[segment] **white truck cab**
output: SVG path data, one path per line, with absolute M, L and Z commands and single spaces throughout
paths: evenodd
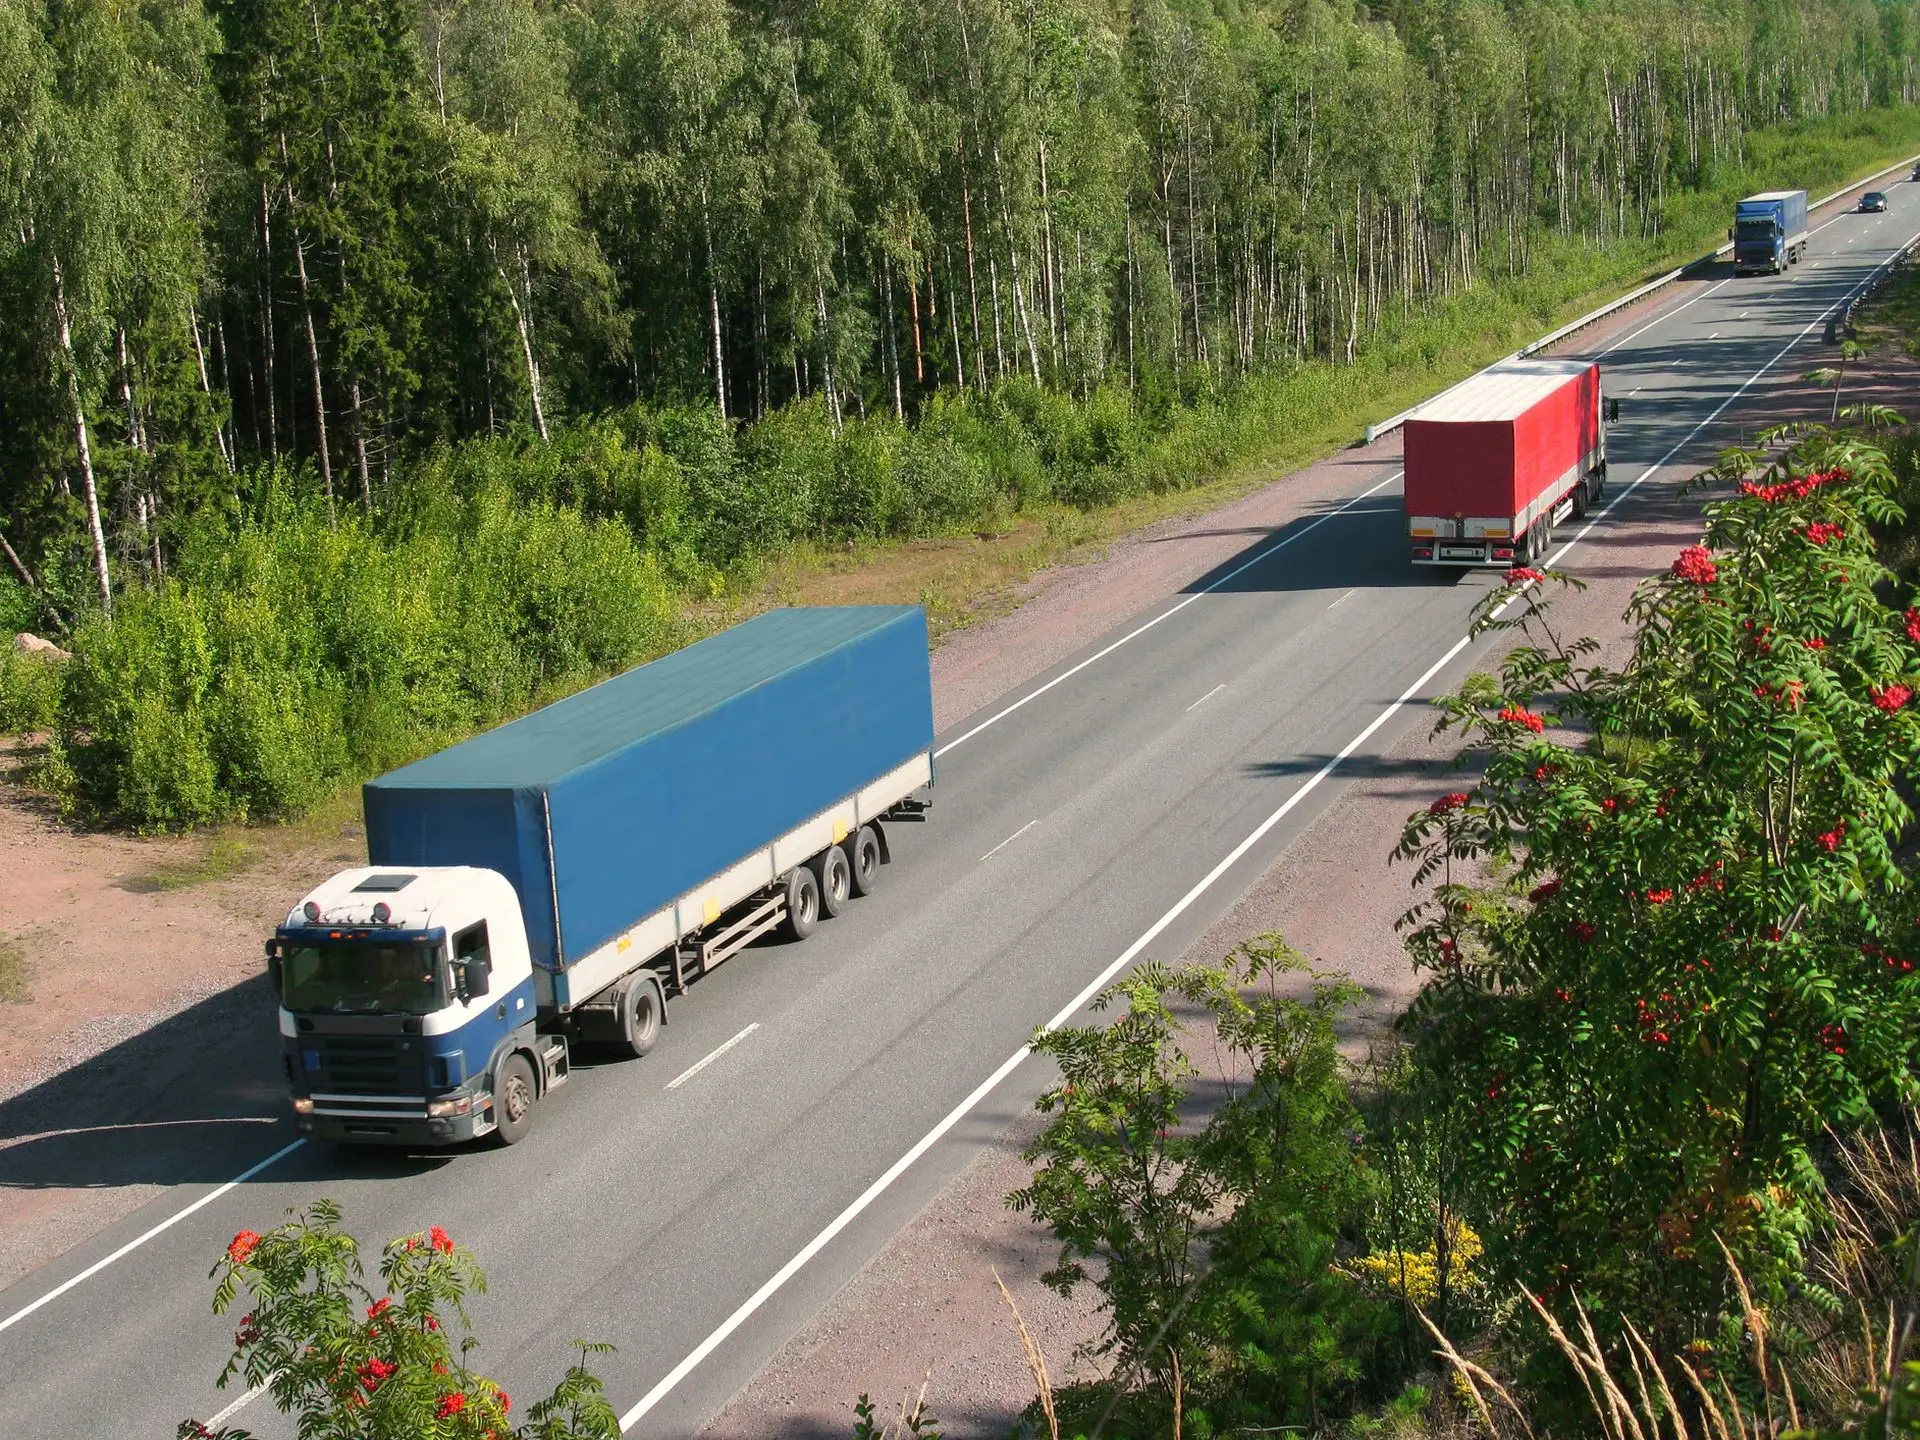
M 564 1081 L 567 1069 L 565 1042 L 537 1035 L 533 970 L 520 907 L 512 885 L 497 872 L 473 867 L 358 867 L 333 876 L 294 906 L 268 946 L 288 1078 L 300 1129 L 329 1139 L 446 1144 L 517 1125 L 540 1093 Z

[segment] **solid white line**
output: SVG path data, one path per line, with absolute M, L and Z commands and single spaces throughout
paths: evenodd
M 978 1105 L 1031 1054 L 1031 1045 L 1022 1045 L 762 1285 L 619 1419 L 622 1433 L 631 1429 L 809 1262 Z M 1041 1028 L 1049 1032 L 1065 1024 L 1268 833 L 1471 643 L 1471 635 L 1459 638 L 1402 693 L 1219 862 L 1174 905 Z M 1653 465 L 1646 469 L 1546 563 L 1555 564 L 1650 476 L 1667 463 L 1795 345 L 1839 307 L 1838 303 L 1813 321 Z
M 1720 332 L 1714 330 L 1707 338 L 1710 340 L 1718 337 Z
M 686 1070 L 667 1084 L 666 1089 L 672 1091 L 697 1074 L 760 1028 L 759 1021 L 750 1024 Z
M 1031 1045 L 1022 1045 L 759 1288 L 620 1419 L 621 1432 L 628 1431 L 782 1287 L 986 1097 L 1031 1054 Z M 1079 1012 L 1118 974 L 1361 746 L 1415 697 L 1428 681 L 1470 644 L 1471 637 L 1462 636 L 1396 699 L 1225 856 L 1174 905 L 1040 1028 L 1044 1031 L 1057 1030 Z
M 1342 515 L 1399 478 L 1405 472 L 1398 470 L 1362 493 L 1256 554 L 1202 589 L 1195 592 L 1137 628 L 936 750 L 934 754 L 936 759 L 962 744 L 1137 637 L 1324 524 Z
M 1327 608 L 1329 610 L 1335 608 L 1354 595 L 1357 591 L 1357 586 L 1355 589 L 1351 589 L 1330 604 Z
M 1035 818 L 998 844 L 980 858 L 981 863 L 987 860 L 1034 827 L 1039 821 Z
M 228 1420 L 248 1404 L 270 1388 L 274 1376 L 252 1388 L 205 1421 L 207 1429 L 216 1431 Z
M 223 1196 L 307 1143 L 301 1137 L 213 1190 L 6 1318 L 0 1321 L 0 1332 L 4 1331 L 191 1215 Z

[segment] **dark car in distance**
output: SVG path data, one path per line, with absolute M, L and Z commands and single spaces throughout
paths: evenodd
M 1873 191 L 1863 194 L 1859 208 L 1862 213 L 1875 213 L 1886 212 L 1888 208 L 1888 197 L 1882 192 Z

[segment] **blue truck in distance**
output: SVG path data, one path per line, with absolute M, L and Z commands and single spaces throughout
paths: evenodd
M 1779 273 L 1801 258 L 1808 236 L 1808 199 L 1804 189 L 1763 192 L 1736 203 L 1734 226 L 1731 231 L 1735 273 Z
M 871 606 L 775 610 L 367 783 L 363 791 L 369 864 L 336 874 L 295 905 L 266 947 L 293 1107 L 302 1133 L 341 1141 L 442 1146 L 489 1134 L 511 1144 L 528 1132 L 535 1103 L 569 1078 L 571 1043 L 597 1040 L 641 1056 L 655 1043 L 668 997 L 757 939 L 778 930 L 797 941 L 873 887 L 889 854 L 887 822 L 924 819 L 933 777 L 933 724 L 926 616 L 919 607 Z

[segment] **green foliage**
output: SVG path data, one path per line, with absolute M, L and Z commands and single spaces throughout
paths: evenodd
M 521 503 L 491 484 L 448 512 L 448 525 L 422 531 L 350 519 L 333 528 L 317 500 L 272 491 L 262 499 L 263 516 L 231 528 L 209 524 L 191 538 L 163 584 L 128 593 L 114 621 L 90 619 L 77 634 L 60 708 L 71 799 L 91 812 L 145 828 L 180 827 L 218 819 L 293 814 L 350 778 L 384 769 L 667 649 L 680 637 L 665 581 L 622 524 L 537 500 Z
M 1587 663 L 1592 644 L 1556 640 L 1537 584 L 1496 593 L 1479 616 L 1480 629 L 1518 626 L 1534 639 L 1446 702 L 1444 721 L 1489 755 L 1481 784 L 1411 818 L 1399 853 L 1433 890 L 1408 916 L 1409 948 L 1429 977 L 1405 1022 L 1419 1078 L 1472 1114 L 1465 1204 L 1499 1277 L 1548 1294 L 1576 1289 L 1584 1303 L 1674 1346 L 1709 1337 L 1724 1298 L 1723 1240 L 1763 1301 L 1785 1293 L 1822 1206 L 1821 1138 L 1913 1093 L 1920 1014 L 1920 941 L 1908 875 L 1897 857 L 1914 820 L 1905 793 L 1920 755 L 1920 612 L 1886 603 L 1891 577 L 1874 555 L 1871 527 L 1897 522 L 1886 453 L 1866 440 L 1813 429 L 1776 458 L 1731 451 L 1709 479 L 1738 487 L 1709 505 L 1706 539 L 1635 596 L 1635 655 L 1618 673 Z M 1500 895 L 1479 894 L 1449 868 L 1462 860 L 1490 863 L 1510 879 Z
M 1037 1103 L 1053 1119 L 1026 1153 L 1037 1171 L 1009 1203 L 1051 1229 L 1063 1248 L 1045 1282 L 1067 1296 L 1084 1283 L 1097 1287 L 1108 1324 L 1098 1349 L 1113 1359 L 1113 1385 L 1142 1419 L 1180 1409 L 1192 1434 L 1222 1433 L 1264 1417 L 1313 1425 L 1352 1395 L 1393 1315 L 1336 1261 L 1350 1252 L 1374 1186 L 1356 1148 L 1361 1138 L 1336 1043 L 1333 1020 L 1359 993 L 1345 980 L 1305 972 L 1297 954 L 1269 936 L 1240 948 L 1224 965 L 1177 971 L 1146 964 L 1096 1002 L 1127 1007 L 1112 1023 L 1041 1033 L 1034 1048 L 1058 1064 L 1062 1080 Z M 1205 1045 L 1228 1065 L 1224 1095 L 1202 1115 L 1193 1114 L 1194 1046 Z
M 66 671 L 63 663 L 56 659 L 19 651 L 8 636 L 0 636 L 0 735 L 44 733 L 51 730 L 57 723 Z
M 467 1249 L 454 1243 L 439 1227 L 387 1243 L 377 1266 L 383 1294 L 368 1288 L 356 1240 L 340 1228 L 340 1207 L 325 1199 L 265 1234 L 240 1231 L 215 1267 L 214 1313 L 226 1315 L 244 1291 L 248 1307 L 234 1336 L 234 1351 L 216 1383 L 223 1388 L 236 1379 L 249 1388 L 265 1386 L 282 1413 L 296 1416 L 301 1434 L 349 1435 L 367 1440 L 483 1440 L 619 1440 L 618 1418 L 585 1364 L 603 1345 L 579 1344 L 580 1356 L 549 1396 L 528 1406 L 524 1423 L 513 1423 L 511 1396 L 467 1364 L 479 1341 L 472 1335 L 465 1299 L 486 1289 L 485 1276 Z M 179 1440 L 248 1440 L 248 1432 L 233 1428 L 216 1432 L 191 1419 L 178 1427 Z

